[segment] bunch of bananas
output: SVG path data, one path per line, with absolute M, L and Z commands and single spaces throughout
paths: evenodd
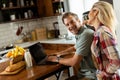
M 21 47 L 17 46 L 15 46 L 15 48 L 10 51 L 6 54 L 6 57 L 11 58 L 17 57 L 19 55 L 24 55 L 25 51 L 25 49 Z

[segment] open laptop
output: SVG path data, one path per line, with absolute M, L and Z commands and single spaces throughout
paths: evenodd
M 34 44 L 29 47 L 28 46 L 31 56 L 32 56 L 34 60 L 37 65 L 43 65 L 43 64 L 48 65 L 51 64 L 49 65 L 54 64 L 59 64 L 56 62 L 47 61 L 47 57 L 48 57 L 45 52 L 43 47 L 42 46 L 40 42 L 38 42 Z

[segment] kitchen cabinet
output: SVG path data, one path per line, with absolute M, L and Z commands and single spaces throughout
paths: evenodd
M 38 17 L 37 2 L 37 0 L 4 0 L 0 1 L 0 15 L 1 19 L 0 22 L 7 22 L 16 21 L 29 19 L 33 19 Z
M 62 51 L 70 47 L 75 46 L 72 44 L 54 44 L 46 43 L 42 43 L 43 48 L 45 49 L 46 53 L 51 54 L 53 53 Z
M 0 23 L 7 22 L 19 21 L 24 20 L 33 19 L 41 17 L 45 17 L 59 15 L 63 12 L 64 12 L 64 4 L 63 0 L 4 0 L 0 1 Z
M 74 44 L 54 44 L 46 43 L 42 43 L 43 48 L 45 49 L 45 53 L 49 54 L 48 55 L 62 51 L 70 47 L 74 46 Z M 78 73 L 79 65 L 75 65 L 73 68 L 74 70 L 74 74 L 77 74 Z M 66 73 L 68 71 L 63 71 Z
M 63 11 L 64 13 L 64 4 L 63 0 L 38 0 L 37 5 L 38 3 L 38 12 L 40 17 L 46 17 L 51 16 L 60 15 Z

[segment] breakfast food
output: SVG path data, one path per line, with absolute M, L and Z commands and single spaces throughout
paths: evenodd
M 10 62 L 9 66 L 6 67 L 4 71 L 0 73 L 2 75 L 6 74 L 5 75 L 9 74 L 7 75 L 11 74 L 15 74 L 19 72 L 20 71 L 25 68 L 26 64 L 26 62 L 24 60 L 25 49 L 21 47 L 17 46 L 14 48 L 5 55 L 7 56 L 5 57 L 10 58 Z
M 17 70 L 21 68 L 21 67 L 25 67 L 25 61 L 20 61 L 16 63 L 8 66 L 5 70 L 7 72 L 12 72 Z
M 19 55 L 15 57 L 10 60 L 10 65 L 14 64 L 20 61 L 23 61 L 24 60 L 24 56 L 23 55 Z

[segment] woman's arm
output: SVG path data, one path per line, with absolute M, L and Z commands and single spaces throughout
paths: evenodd
M 101 47 L 107 58 L 109 62 L 107 63 L 105 67 L 106 73 L 111 74 L 115 73 L 115 72 L 119 67 L 120 69 L 120 62 L 119 55 L 119 51 L 117 49 L 117 44 L 115 38 L 111 35 L 109 34 L 111 33 L 103 33 L 101 36 L 101 41 L 100 39 L 101 45 Z M 103 65 L 105 62 L 106 61 L 103 61 Z M 104 58 L 103 60 L 105 60 Z

